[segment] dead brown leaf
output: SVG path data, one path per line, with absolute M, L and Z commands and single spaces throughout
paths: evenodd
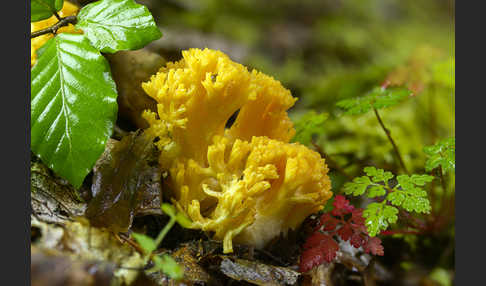
M 161 214 L 160 206 L 162 201 L 161 184 L 161 171 L 158 165 L 158 151 L 153 143 L 153 138 L 138 130 L 124 137 L 120 141 L 112 144 L 112 148 L 107 148 L 95 166 L 91 191 L 94 198 L 89 202 L 85 215 L 95 227 L 105 227 L 115 232 L 125 232 L 130 228 L 134 215 L 144 213 Z

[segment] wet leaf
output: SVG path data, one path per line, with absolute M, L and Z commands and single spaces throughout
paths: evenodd
M 89 173 L 104 150 L 107 140 L 111 136 L 114 122 L 117 116 L 116 87 L 111 77 L 109 64 L 105 58 L 92 46 L 84 35 L 62 33 L 47 41 L 44 50 L 31 70 L 31 149 L 45 164 L 60 176 L 66 179 L 76 188 L 80 187 L 85 177 Z
M 388 228 L 389 224 L 392 224 L 396 222 L 398 218 L 398 209 L 392 206 L 388 205 L 384 203 L 377 203 L 375 202 L 368 205 L 362 215 L 366 218 L 366 224 L 369 235 L 372 237 L 376 236 L 379 232 Z
M 426 171 L 431 171 L 436 168 L 440 166 L 442 169 L 443 174 L 449 171 L 455 172 L 455 137 L 450 138 L 446 139 L 440 141 L 434 145 L 424 147 L 424 151 L 427 156 L 427 160 L 425 166 Z
M 121 141 L 114 144 L 112 149 L 107 149 L 95 167 L 94 172 L 92 189 L 93 199 L 90 201 L 85 215 L 91 222 L 95 226 L 108 228 L 115 232 L 127 231 L 131 225 L 134 215 L 141 213 L 160 213 L 161 195 L 161 186 L 160 182 L 161 172 L 157 164 L 158 152 L 151 137 L 139 131 L 123 137 Z
M 34 22 L 46 19 L 52 16 L 54 12 L 56 12 L 60 11 L 63 5 L 64 0 L 31 0 L 31 22 Z
M 105 53 L 112 53 L 122 50 L 135 50 L 141 48 L 152 41 L 160 38 L 162 34 L 158 28 L 150 12 L 146 6 L 139 4 L 132 0 L 104 0 L 91 3 L 83 7 L 79 13 L 77 27 L 82 29 L 88 38 L 96 48 Z
M 75 217 L 83 214 L 86 208 L 86 204 L 81 200 L 73 187 L 67 181 L 55 176 L 42 162 L 31 161 L 31 200 L 32 214 L 42 221 L 50 223 L 62 223 Z

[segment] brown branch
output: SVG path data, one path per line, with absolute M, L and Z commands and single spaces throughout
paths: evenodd
M 62 20 L 62 19 L 58 13 L 56 12 L 58 11 L 53 11 L 54 16 L 60 21 Z
M 57 23 L 50 27 L 31 33 L 31 39 L 42 35 L 52 33 L 52 34 L 56 34 L 57 30 L 62 27 L 71 24 L 76 24 L 77 20 L 77 16 L 66 16 L 68 17 L 60 18 L 60 19 Z
M 373 107 L 374 112 L 380 125 L 386 134 L 390 142 L 391 143 L 396 154 L 401 166 L 406 173 L 409 174 L 408 170 L 405 165 L 399 150 L 392 137 L 390 132 L 385 126 L 379 114 L 377 109 Z

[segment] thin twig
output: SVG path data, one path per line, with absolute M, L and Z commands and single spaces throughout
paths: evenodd
M 60 21 L 62 20 L 62 19 L 58 13 L 56 12 L 58 11 L 53 11 L 54 16 Z
M 64 18 L 61 18 L 57 23 L 50 27 L 31 33 L 31 39 L 42 35 L 52 33 L 52 34 L 56 34 L 57 30 L 62 27 L 71 24 L 76 24 L 77 20 L 76 16 L 68 16 Z
M 390 131 L 385 127 L 383 122 L 376 108 L 373 108 L 375 114 L 380 125 L 386 134 L 390 142 L 391 143 L 398 158 L 401 166 L 406 173 L 409 174 L 408 170 L 405 165 L 399 150 L 393 139 L 392 139 Z

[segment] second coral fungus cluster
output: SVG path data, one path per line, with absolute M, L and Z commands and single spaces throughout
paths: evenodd
M 332 195 L 327 166 L 319 154 L 298 143 L 289 143 L 295 131 L 286 111 L 295 103 L 296 98 L 276 80 L 255 70 L 251 71 L 242 65 L 231 61 L 229 57 L 220 51 L 191 49 L 182 52 L 183 57 L 180 61 L 168 64 L 143 85 L 144 91 L 158 102 L 157 113 L 146 111 L 143 115 L 151 125 L 146 131 L 159 138 L 158 145 L 161 151 L 160 164 L 169 171 L 168 186 L 172 193 L 174 204 L 192 219 L 192 227 L 214 233 L 214 239 L 223 240 L 224 253 L 232 252 L 232 241 L 262 247 L 274 237 L 298 227 L 307 216 L 319 210 Z M 227 128 L 228 121 L 236 113 L 236 118 L 231 127 Z

